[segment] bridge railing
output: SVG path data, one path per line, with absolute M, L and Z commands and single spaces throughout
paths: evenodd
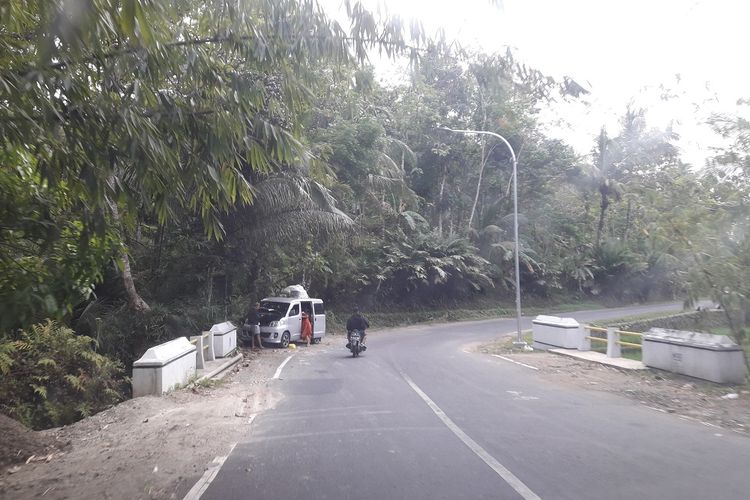
M 589 342 L 602 343 L 606 345 L 606 353 L 608 357 L 617 358 L 622 357 L 622 347 L 639 350 L 642 350 L 642 344 L 630 341 L 634 336 L 640 342 L 644 334 L 641 333 L 623 330 L 619 330 L 613 327 L 598 327 L 590 325 L 583 326 L 589 332 L 585 337 Z M 605 333 L 605 337 L 595 335 Z M 622 339 L 623 336 L 627 337 L 628 341 Z
M 209 331 L 204 331 L 199 335 L 190 337 L 190 343 L 196 346 L 196 369 L 204 369 L 206 361 L 211 361 L 215 360 L 214 349 L 213 332 Z

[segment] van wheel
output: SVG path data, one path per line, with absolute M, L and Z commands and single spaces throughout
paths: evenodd
M 290 342 L 290 332 L 287 331 L 282 334 L 280 344 L 282 348 L 287 348 Z
M 316 344 L 320 344 L 322 339 L 321 337 L 314 337 L 313 339 L 313 343 Z

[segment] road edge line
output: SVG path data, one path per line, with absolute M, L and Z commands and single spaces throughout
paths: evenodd
M 495 354 L 492 354 L 493 357 L 496 357 L 515 364 L 538 371 L 540 369 L 539 368 L 519 362 L 503 356 Z
M 294 354 L 293 354 L 289 356 L 279 365 L 272 379 L 279 379 L 280 376 L 282 371 L 285 366 L 294 356 Z
M 228 453 L 222 457 L 216 457 L 202 476 L 185 496 L 182 500 L 199 500 L 203 494 L 215 478 L 222 466 L 237 444 L 237 443 L 232 444 Z
M 542 500 L 537 495 L 516 476 L 476 442 L 471 438 L 443 412 L 444 411 L 405 374 L 402 371 L 401 375 L 407 383 L 420 397 L 443 423 L 474 453 L 499 475 L 504 481 L 526 500 Z

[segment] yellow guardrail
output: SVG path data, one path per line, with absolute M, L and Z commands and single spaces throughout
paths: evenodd
M 641 349 L 642 348 L 641 344 L 629 343 L 631 342 L 618 341 L 617 344 L 624 346 Z
M 597 337 L 587 336 L 586 338 L 590 340 L 602 342 L 606 343 L 608 342 L 606 338 Z
M 591 332 L 603 333 L 607 333 L 607 328 L 586 325 L 584 328 L 588 329 Z M 637 332 L 628 331 L 620 330 L 616 330 L 616 333 L 623 335 L 634 336 L 642 338 L 644 334 Z M 634 348 L 641 349 L 642 345 L 631 342 L 621 341 L 617 341 L 618 345 Z M 586 339 L 599 342 L 608 343 L 608 341 L 606 338 L 590 336 L 586 336 Z
M 643 334 L 641 333 L 628 331 L 618 330 L 618 334 L 619 333 L 623 335 L 630 335 L 634 336 L 643 337 Z
M 209 349 L 210 347 L 205 340 L 208 336 L 208 332 L 201 335 L 204 337 L 203 348 L 204 351 Z M 192 340 L 189 340 L 190 343 L 197 346 L 198 342 L 198 338 L 196 338 Z

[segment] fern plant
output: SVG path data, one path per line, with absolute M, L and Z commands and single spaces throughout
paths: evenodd
M 0 411 L 34 429 L 41 429 L 69 424 L 102 410 L 122 400 L 127 386 L 120 364 L 94 351 L 94 339 L 84 336 L 78 336 L 71 330 L 53 321 L 49 320 L 18 333 L 15 338 L 3 337 L 0 341 Z

